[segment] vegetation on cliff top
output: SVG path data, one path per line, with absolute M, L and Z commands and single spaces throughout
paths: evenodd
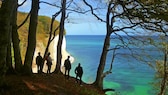
M 43 46 L 46 46 L 50 30 L 50 28 L 51 18 L 46 16 L 38 16 L 38 21 L 37 32 L 36 39 L 37 37 L 37 42 L 41 42 L 45 45 Z M 20 41 L 20 45 L 22 58 L 24 61 L 24 58 L 26 51 L 28 39 L 27 40 L 28 36 L 29 23 L 29 19 L 28 19 L 23 26 L 18 29 L 19 37 Z M 29 13 L 18 12 L 17 23 L 18 26 L 24 21 L 28 14 Z M 53 25 L 53 29 L 54 29 L 59 26 L 59 22 L 55 20 Z M 59 31 L 58 29 L 56 32 L 56 36 L 59 32 Z M 64 33 L 65 35 L 65 32 Z

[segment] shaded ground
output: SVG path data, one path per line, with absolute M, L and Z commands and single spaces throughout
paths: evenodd
M 10 75 L 6 76 L 6 85 L 2 87 L 0 87 L 0 95 L 104 95 L 102 91 L 97 90 L 94 86 L 88 84 L 82 83 L 82 86 L 76 83 L 74 78 L 66 79 L 65 78 L 63 75 L 51 74 L 34 74 L 31 76 L 24 76 Z

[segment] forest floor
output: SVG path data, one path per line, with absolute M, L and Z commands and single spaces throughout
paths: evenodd
M 84 83 L 83 82 L 81 86 L 79 83 L 76 83 L 75 78 L 71 77 L 68 79 L 66 79 L 64 75 L 50 74 L 34 74 L 30 76 L 8 75 L 5 78 L 6 83 L 4 86 L 0 87 L 0 95 L 104 95 L 103 91 L 101 91 L 97 89 L 92 85 Z

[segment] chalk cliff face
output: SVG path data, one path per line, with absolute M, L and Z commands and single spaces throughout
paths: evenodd
M 40 52 L 43 58 L 44 52 L 46 47 L 44 46 L 46 46 L 45 43 L 47 42 L 47 39 L 45 39 L 44 38 L 42 42 L 42 40 L 37 40 L 35 54 L 34 52 L 34 57 L 32 67 L 33 73 L 37 73 L 37 66 L 35 62 L 36 56 L 38 56 L 38 52 Z M 56 58 L 57 52 L 57 45 L 59 36 L 54 37 L 56 38 L 51 42 L 49 49 L 50 54 L 51 53 L 52 62 L 53 64 L 51 68 L 51 72 L 53 72 L 55 70 L 56 64 L 56 60 L 57 56 Z M 62 55 L 61 70 L 63 73 L 64 69 L 64 60 L 67 59 L 68 56 L 71 56 L 70 59 L 71 63 L 75 62 L 74 61 L 74 58 L 66 51 L 66 41 L 65 37 L 63 37 L 62 50 Z M 44 64 L 43 72 L 46 72 L 47 70 L 46 60 Z M 45 40 L 45 42 L 44 44 L 44 40 Z

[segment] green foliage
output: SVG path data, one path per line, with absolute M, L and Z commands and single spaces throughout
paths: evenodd
M 139 0 L 140 2 L 144 4 L 147 9 L 148 7 L 148 12 L 150 15 L 149 14 L 150 18 L 161 19 L 167 21 L 168 21 L 168 15 L 167 17 L 168 12 L 168 8 L 167 3 L 168 5 L 168 0 Z
M 166 59 L 168 59 L 167 57 L 166 54 L 167 56 L 168 50 L 168 43 L 166 39 L 168 39 L 164 36 L 160 36 L 160 40 L 159 38 L 160 41 L 155 41 L 155 42 L 149 39 L 147 40 L 150 40 L 151 44 L 155 45 L 161 52 L 162 50 L 163 55 L 166 55 L 162 57 L 164 58 L 162 59 L 164 60 L 156 60 L 155 69 L 156 73 L 155 74 L 155 79 L 156 81 L 157 82 L 153 83 L 155 91 L 158 92 L 162 91 L 161 90 L 162 87 L 165 91 L 166 95 L 168 94 L 168 90 L 167 86 L 168 88 L 168 83 L 164 85 L 167 87 L 163 88 L 164 86 L 163 87 L 164 82 L 162 81 L 167 80 L 168 82 L 168 78 L 166 74 L 168 71 L 168 66 L 167 68 L 168 63 Z
M 49 35 L 50 28 L 51 18 L 50 18 L 46 16 L 39 16 L 38 19 L 37 33 L 36 38 L 37 36 L 37 41 L 43 42 L 44 44 L 45 45 L 47 41 L 46 40 L 46 39 Z M 19 37 L 20 41 L 20 45 L 22 58 L 24 61 L 24 58 L 26 51 L 28 36 L 29 23 L 29 19 L 28 19 L 23 26 L 18 29 Z M 18 26 L 24 21 L 28 14 L 27 13 L 19 12 L 18 13 L 17 20 L 17 24 Z M 53 31 L 59 26 L 59 22 L 55 20 L 53 26 Z M 59 32 L 59 31 L 58 29 L 56 32 L 56 36 Z
M 154 76 L 158 79 L 159 78 L 163 78 L 164 74 L 164 69 L 163 71 L 164 63 L 163 61 L 156 61 L 156 73 L 158 73 Z
M 146 39 L 150 42 L 149 43 L 153 45 L 154 44 L 154 40 L 151 38 Z
M 39 16 L 38 18 L 38 22 L 37 33 L 41 33 L 39 34 L 44 33 L 46 34 L 49 33 L 50 27 L 51 18 L 50 18 L 46 16 Z M 24 20 L 28 14 L 27 13 L 19 12 L 18 13 L 18 18 L 17 16 L 18 20 L 17 18 L 17 24 L 20 25 Z M 28 32 L 29 24 L 29 18 L 27 22 L 26 20 L 26 23 L 19 29 L 19 33 L 25 31 L 23 32 Z M 53 29 L 55 29 L 59 24 L 59 22 L 55 20 L 54 22 Z M 57 33 L 58 35 L 58 30 Z
M 164 69 L 164 61 L 156 61 L 156 69 L 155 67 L 156 71 L 155 78 L 156 82 L 152 84 L 154 85 L 153 86 L 156 92 L 160 92 L 160 88 L 162 84 L 162 81 L 165 76 L 163 75 L 165 74 Z M 166 95 L 168 94 L 167 90 L 168 92 L 168 88 L 166 86 L 166 92 L 167 94 Z M 168 70 L 168 67 L 165 68 Z M 168 83 L 165 85 L 168 86 Z M 168 79 L 167 80 L 168 82 Z

